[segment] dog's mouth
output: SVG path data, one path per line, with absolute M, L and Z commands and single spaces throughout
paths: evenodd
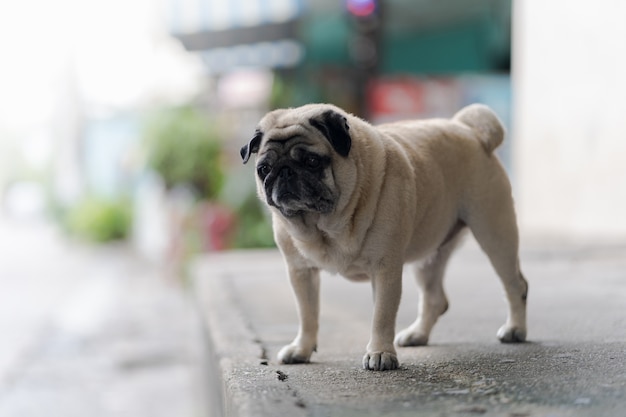
M 287 218 L 290 218 L 298 216 L 304 213 L 304 210 L 296 206 L 292 206 L 283 202 L 276 203 L 270 198 L 268 198 L 268 204 L 278 209 L 283 216 Z
M 293 193 L 289 192 L 281 192 L 276 200 L 276 204 L 274 204 L 279 210 L 283 216 L 289 218 L 298 216 L 303 213 L 303 211 L 299 204 L 299 200 L 298 196 Z
M 318 196 L 311 199 L 304 199 L 294 193 L 288 191 L 284 191 L 279 193 L 273 193 L 267 197 L 267 203 L 271 206 L 275 207 L 280 211 L 283 216 L 288 218 L 295 217 L 308 212 L 313 213 L 326 214 L 331 212 L 334 208 L 334 204 L 331 200 Z

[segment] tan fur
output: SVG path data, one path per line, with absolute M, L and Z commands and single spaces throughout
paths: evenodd
M 441 282 L 445 264 L 458 239 L 460 226 L 467 225 L 491 260 L 504 285 L 510 305 L 509 318 L 497 335 L 504 342 L 524 341 L 526 335 L 525 304 L 527 285 L 520 272 L 518 258 L 518 235 L 510 185 L 504 170 L 493 151 L 503 140 L 504 130 L 495 114 L 486 106 L 474 105 L 463 108 L 454 118 L 399 122 L 375 127 L 333 106 L 316 104 L 293 109 L 272 111 L 258 125 L 264 136 L 259 148 L 258 161 L 268 152 L 280 152 L 279 148 L 270 143 L 272 139 L 292 137 L 304 148 L 331 157 L 331 162 L 323 181 L 337 199 L 331 213 L 305 212 L 293 217 L 285 217 L 276 207 L 271 208 L 276 241 L 284 256 L 299 307 L 300 330 L 295 340 L 278 354 L 283 363 L 307 362 L 316 347 L 319 309 L 319 269 L 341 274 L 350 279 L 372 281 L 375 297 L 372 334 L 363 363 L 366 369 L 381 370 L 397 368 L 398 363 L 394 346 L 395 320 L 400 299 L 403 264 L 412 263 L 421 293 L 419 314 L 414 324 L 395 336 L 396 343 L 403 346 L 425 344 L 433 324 L 448 306 Z M 320 131 L 311 126 L 310 121 L 329 109 L 346 117 L 352 144 L 348 157 L 339 156 Z M 257 177 L 260 199 L 267 199 L 262 181 Z

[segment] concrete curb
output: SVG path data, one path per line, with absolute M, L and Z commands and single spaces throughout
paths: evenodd
M 266 416 L 307 416 L 297 395 L 283 379 L 280 373 L 269 364 L 266 349 L 243 313 L 241 302 L 232 286 L 232 278 L 236 274 L 257 272 L 264 267 L 269 251 L 246 251 L 245 253 L 235 252 L 212 254 L 195 262 L 192 268 L 194 291 L 197 296 L 198 305 L 206 331 L 207 366 L 210 401 L 209 417 L 226 416 L 251 417 Z M 250 262 L 244 265 L 237 261 L 243 256 Z

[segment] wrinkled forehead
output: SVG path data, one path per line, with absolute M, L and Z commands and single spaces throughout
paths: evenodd
M 280 110 L 269 113 L 263 118 L 259 124 L 259 129 L 263 135 L 261 147 L 261 152 L 272 149 L 280 152 L 282 150 L 286 151 L 291 148 L 297 145 L 313 149 L 317 148 L 320 151 L 326 151 L 330 148 L 328 141 L 324 139 L 320 132 L 310 124 L 310 118 L 295 109 Z

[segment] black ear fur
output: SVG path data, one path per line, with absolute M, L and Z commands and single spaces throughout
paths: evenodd
M 349 132 L 349 126 L 345 117 L 339 113 L 332 110 L 327 110 L 320 116 L 309 120 L 310 124 L 321 132 L 329 141 L 337 153 L 344 157 L 347 157 L 351 148 L 351 138 Z
M 257 153 L 259 149 L 261 141 L 263 134 L 261 131 L 257 130 L 254 136 L 249 143 L 243 146 L 240 151 L 240 154 L 244 164 L 246 164 L 250 158 L 252 154 Z

